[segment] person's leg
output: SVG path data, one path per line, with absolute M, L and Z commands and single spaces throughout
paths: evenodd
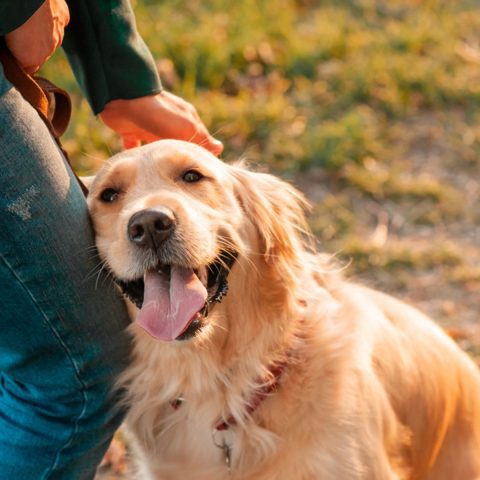
M 4 79 L 0 64 L 0 479 L 31 480 L 58 478 L 73 479 L 93 478 L 96 467 L 122 417 L 110 393 L 114 379 L 127 361 L 130 345 L 125 329 L 128 324 L 126 309 L 115 291 L 111 281 L 103 272 L 97 273 L 100 266 L 96 253 L 85 201 L 80 189 L 48 131 L 36 113 Z

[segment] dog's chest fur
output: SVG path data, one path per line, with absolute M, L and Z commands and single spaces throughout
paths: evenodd
M 140 330 L 136 334 L 137 350 L 135 360 L 124 375 L 129 385 L 129 394 L 132 406 L 127 421 L 128 425 L 140 447 L 139 477 L 143 479 L 174 479 L 183 478 L 203 480 L 212 479 L 232 479 L 239 470 L 245 475 L 246 461 L 255 463 L 275 449 L 276 442 L 275 435 L 249 421 L 246 429 L 239 425 L 233 426 L 224 431 L 215 430 L 218 425 L 235 411 L 242 412 L 246 404 L 241 391 L 253 389 L 239 387 L 238 374 L 235 379 L 228 378 L 228 372 L 220 370 L 217 363 L 209 354 L 201 355 L 193 351 L 188 353 L 175 347 L 160 349 L 146 338 Z M 230 449 L 229 458 L 231 465 L 227 466 L 226 451 L 222 446 L 229 445 Z M 190 360 L 189 355 L 196 356 L 195 361 Z

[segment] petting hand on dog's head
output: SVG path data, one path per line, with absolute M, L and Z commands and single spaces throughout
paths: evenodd
M 148 143 L 162 139 L 175 139 L 188 141 L 198 144 L 218 156 L 223 150 L 223 144 L 218 140 L 212 137 L 203 123 L 193 105 L 181 98 L 163 90 L 158 94 L 127 100 L 120 99 L 111 101 L 107 103 L 104 110 L 100 114 L 102 121 L 109 127 L 121 135 L 126 149 L 139 146 L 143 143 Z

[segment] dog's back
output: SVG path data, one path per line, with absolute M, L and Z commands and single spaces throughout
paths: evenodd
M 373 302 L 382 313 L 386 321 L 379 330 L 372 354 L 372 364 L 384 388 L 397 417 L 411 432 L 410 459 L 415 474 L 411 478 L 434 480 L 471 480 L 480 478 L 480 375 L 477 367 L 432 321 L 413 308 L 391 297 L 369 289 L 359 288 L 360 293 L 367 302 Z

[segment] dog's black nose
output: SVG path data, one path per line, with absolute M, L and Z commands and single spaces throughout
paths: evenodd
M 127 229 L 129 239 L 137 246 L 154 249 L 158 248 L 174 231 L 176 223 L 173 212 L 167 209 L 158 210 L 152 209 L 146 209 L 133 214 L 129 221 Z

